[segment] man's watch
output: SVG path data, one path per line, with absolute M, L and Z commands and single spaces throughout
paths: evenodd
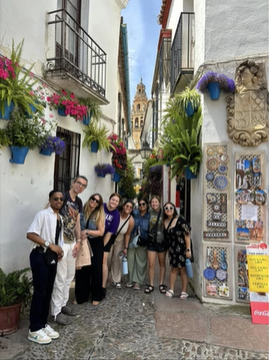
M 49 241 L 45 241 L 45 244 L 44 244 L 46 248 L 48 248 L 50 244 L 50 242 Z
M 186 249 L 186 252 L 192 251 L 190 249 Z

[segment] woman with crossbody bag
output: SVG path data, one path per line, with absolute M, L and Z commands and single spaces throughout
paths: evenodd
M 161 202 L 159 196 L 152 196 L 150 203 L 150 225 L 148 242 L 147 246 L 148 264 L 148 283 L 144 291 L 147 294 L 151 293 L 154 289 L 154 278 L 156 258 L 158 257 L 158 261 L 160 269 L 159 290 L 163 295 L 166 291 L 167 287 L 164 283 L 166 268 L 165 262 L 168 246 L 164 239 L 163 234 L 163 228 L 162 215 Z
M 120 221 L 112 250 L 111 263 L 111 274 L 112 286 L 113 286 L 119 289 L 121 288 L 122 269 L 121 264 L 120 254 L 122 253 L 126 257 L 131 233 L 134 227 L 134 220 L 131 214 L 134 206 L 133 202 L 130 200 L 124 201 L 124 203 L 120 212 Z

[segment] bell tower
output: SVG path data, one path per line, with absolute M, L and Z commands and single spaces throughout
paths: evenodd
M 135 147 L 135 149 L 140 149 L 140 136 L 143 128 L 145 115 L 147 104 L 148 99 L 145 90 L 145 86 L 142 82 L 142 77 L 140 82 L 137 86 L 137 90 L 133 101 L 132 110 L 132 115 L 131 119 L 132 125 L 132 134 Z

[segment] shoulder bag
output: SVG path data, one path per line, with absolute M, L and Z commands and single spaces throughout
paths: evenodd
M 129 244 L 128 248 L 137 248 L 138 246 L 138 242 L 140 238 L 140 227 L 138 227 L 137 230 L 137 232 L 135 236 L 134 235 L 130 243 Z
M 161 209 L 160 208 L 158 215 L 157 220 L 152 229 L 150 231 L 149 229 L 147 243 L 153 245 L 155 245 L 157 241 L 157 236 L 158 224 L 161 213 Z
M 85 239 L 81 241 L 80 247 L 78 253 L 76 257 L 76 269 L 80 269 L 84 266 L 88 266 L 91 265 L 91 258 L 93 255 L 90 244 L 89 243 L 87 239 Z

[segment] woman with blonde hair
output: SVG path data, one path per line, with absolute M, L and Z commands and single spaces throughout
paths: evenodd
M 162 212 L 161 205 L 161 199 L 155 195 L 150 198 L 150 207 L 149 211 L 150 217 L 150 228 L 151 232 L 154 229 L 156 235 L 154 239 L 149 240 L 147 245 L 148 263 L 148 282 L 147 286 L 144 291 L 147 294 L 151 293 L 154 289 L 154 278 L 156 258 L 158 257 L 158 261 L 160 269 L 159 288 L 160 293 L 165 294 L 167 289 L 167 285 L 164 285 L 164 281 L 166 269 L 165 263 L 168 246 L 164 239 L 163 232 Z
M 81 220 L 82 240 L 88 239 L 90 245 L 93 253 L 93 256 L 91 262 L 91 266 L 85 266 L 76 271 L 76 276 L 75 291 L 77 303 L 87 302 L 89 298 L 90 287 L 92 291 L 92 304 L 94 305 L 99 304 L 102 298 L 102 271 L 103 249 L 103 238 L 105 227 L 105 217 L 102 196 L 98 193 L 94 193 L 84 205 L 83 213 L 81 216 Z

